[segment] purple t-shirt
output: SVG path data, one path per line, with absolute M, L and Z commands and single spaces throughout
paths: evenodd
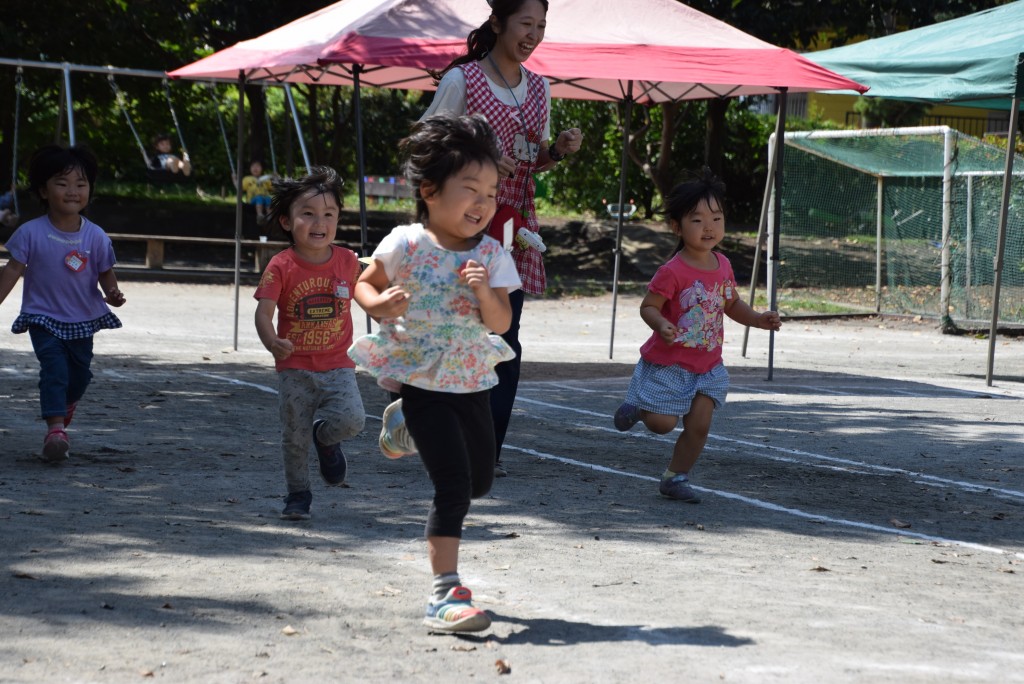
M 99 274 L 114 268 L 116 260 L 111 240 L 99 226 L 83 217 L 80 229 L 73 233 L 62 232 L 53 226 L 47 216 L 43 215 L 20 226 L 5 245 L 12 258 L 26 265 L 24 280 L 21 313 L 48 316 L 58 321 L 70 323 L 95 320 L 111 312 L 98 285 Z

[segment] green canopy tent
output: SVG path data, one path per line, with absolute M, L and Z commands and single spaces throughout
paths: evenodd
M 1009 126 L 994 268 L 993 300 L 986 381 L 991 387 L 1012 173 L 1021 99 L 1024 94 L 1024 0 L 1020 0 L 999 7 L 920 28 L 847 46 L 804 55 L 817 64 L 870 87 L 870 96 L 885 98 L 947 103 L 994 109 L 1009 109 Z

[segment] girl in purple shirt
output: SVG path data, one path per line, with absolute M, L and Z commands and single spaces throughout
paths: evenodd
M 115 257 L 110 239 L 101 228 L 80 214 L 88 206 L 98 169 L 96 158 L 86 148 L 51 145 L 39 149 L 32 157 L 29 168 L 30 191 L 39 198 L 46 214 L 20 226 L 5 245 L 11 256 L 0 274 L 0 305 L 24 274 L 21 312 L 12 325 L 12 333 L 28 332 L 40 365 L 40 392 L 41 416 L 48 426 L 41 453 L 43 460 L 55 464 L 67 459 L 71 443 L 66 432 L 78 403 L 90 383 L 94 333 L 101 329 L 122 327 L 119 320 L 106 305 L 118 307 L 125 303 L 114 272 Z

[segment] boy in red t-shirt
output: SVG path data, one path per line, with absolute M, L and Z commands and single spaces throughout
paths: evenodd
M 282 445 L 288 493 L 281 519 L 302 520 L 310 519 L 311 485 L 308 470 L 308 453 L 310 441 L 317 451 L 321 476 L 328 485 L 339 486 L 344 483 L 348 464 L 339 442 L 356 435 L 363 430 L 365 415 L 355 376 L 355 364 L 346 353 L 352 342 L 351 300 L 353 287 L 361 271 L 356 253 L 334 244 L 341 207 L 341 180 L 331 167 L 316 167 L 304 178 L 274 181 L 269 220 L 278 221 L 293 245 L 271 258 L 254 295 L 258 302 L 254 321 L 261 341 L 274 356 L 280 382 L 279 404 L 282 427 Z

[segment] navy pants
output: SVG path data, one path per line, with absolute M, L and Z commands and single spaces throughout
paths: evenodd
M 501 336 L 515 352 L 515 358 L 497 365 L 495 371 L 499 379 L 499 384 L 490 390 L 490 404 L 495 434 L 495 462 L 500 461 L 501 450 L 508 428 L 517 392 L 521 369 L 522 353 L 522 346 L 519 340 L 520 321 L 524 305 L 525 295 L 521 289 L 509 294 L 512 313 L 512 320 L 509 329 Z
M 402 408 L 407 428 L 415 443 L 435 490 L 426 525 L 426 536 L 461 537 L 463 522 L 469 510 L 471 499 L 481 497 L 491 490 L 494 474 L 494 433 L 487 391 L 459 394 L 426 390 L 404 384 L 401 390 Z
M 42 419 L 66 415 L 67 406 L 81 399 L 90 383 L 93 376 L 90 369 L 93 356 L 93 337 L 70 340 L 63 340 L 53 335 L 42 326 L 29 326 L 29 333 L 35 353 L 40 363 L 39 383 L 41 412 Z

